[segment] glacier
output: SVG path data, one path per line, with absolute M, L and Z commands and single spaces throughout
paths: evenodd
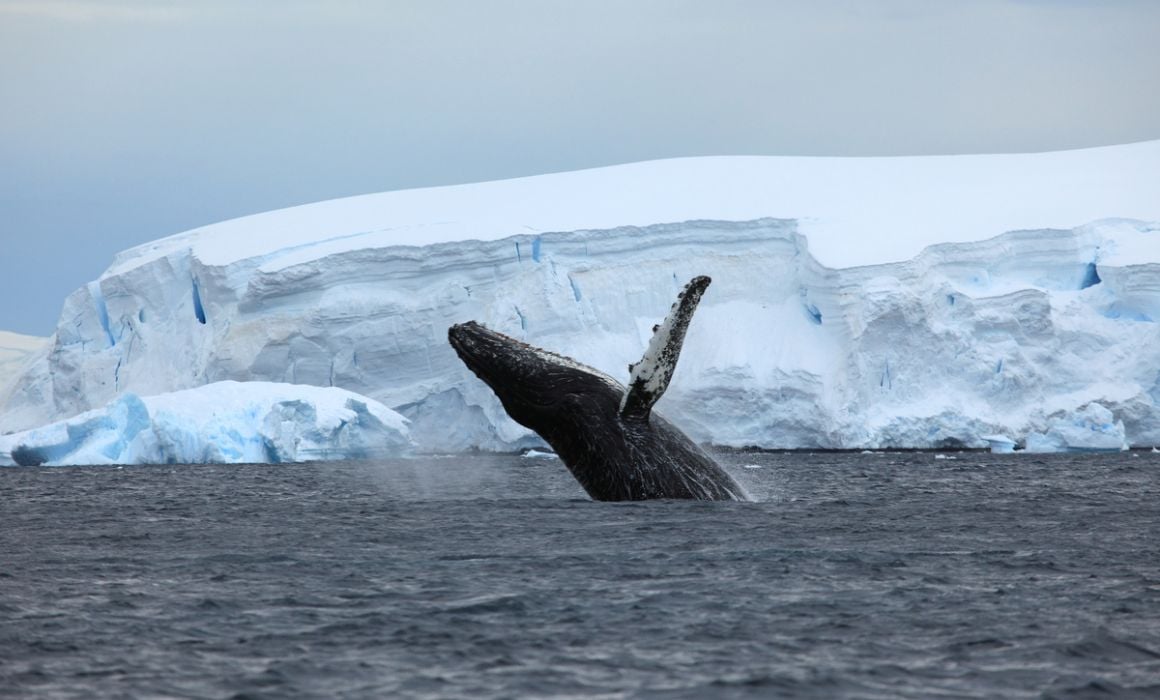
M 244 217 L 151 242 L 119 254 L 101 277 L 69 295 L 51 341 L 0 395 L 0 432 L 24 431 L 91 411 L 128 394 L 151 397 L 233 380 L 343 388 L 406 416 L 415 451 L 523 450 L 543 443 L 507 417 L 495 396 L 457 361 L 445 337 L 449 325 L 471 320 L 581 361 L 624 381 L 683 282 L 702 273 L 715 280 L 690 328 L 673 383 L 656 408 L 699 441 L 723 446 L 781 448 L 985 447 L 996 434 L 1033 446 L 1074 446 L 1060 424 L 1110 416 L 1130 445 L 1160 443 L 1160 144 L 1148 143 L 1047 154 L 897 158 L 714 157 L 656 161 L 515 180 L 367 195 Z
M 406 418 L 376 402 L 338 388 L 288 385 L 274 383 L 225 381 L 146 398 L 126 391 L 105 406 L 36 429 L 0 436 L 0 466 L 55 466 L 117 464 L 276 463 L 405 455 L 411 449 Z

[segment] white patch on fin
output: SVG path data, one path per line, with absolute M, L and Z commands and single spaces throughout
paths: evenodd
M 628 388 L 622 399 L 620 410 L 622 416 L 646 418 L 654 405 L 667 388 L 676 366 L 687 329 L 697 305 L 711 281 L 708 276 L 698 276 L 689 282 L 680 294 L 663 323 L 654 327 L 654 334 L 641 360 L 629 366 L 630 376 Z

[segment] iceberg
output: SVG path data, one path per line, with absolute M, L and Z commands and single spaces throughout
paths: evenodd
M 1001 434 L 989 435 L 980 436 L 985 441 L 989 444 L 991 453 L 1008 454 L 1015 452 L 1016 443 L 1013 439 Z
M 0 436 L 0 466 L 41 466 L 172 463 L 274 463 L 398 456 L 411 448 L 406 419 L 377 402 L 341 389 L 268 383 L 224 381 L 186 390 L 144 398 L 127 391 L 103 407 L 32 430 Z
M 1068 414 L 1051 416 L 1046 431 L 1029 433 L 1026 440 L 1026 451 L 1032 453 L 1079 452 L 1099 452 L 1128 450 L 1123 422 L 1115 419 L 1111 411 L 1098 403 L 1093 403 Z
M 1160 142 L 1044 154 L 899 158 L 712 157 L 665 160 L 496 182 L 365 195 L 244 217 L 164 238 L 120 253 L 101 277 L 68 296 L 52 340 L 0 395 L 0 433 L 32 429 L 104 406 L 124 394 L 155 396 L 233 380 L 343 388 L 380 403 L 408 418 L 417 452 L 542 448 L 541 440 L 508 418 L 493 393 L 459 364 L 445 337 L 448 326 L 469 320 L 575 358 L 624 381 L 683 282 L 702 273 L 714 279 L 691 328 L 671 387 L 656 408 L 698 441 L 732 447 L 796 448 L 986 447 L 988 435 L 1024 436 L 1052 431 L 1055 419 L 1096 403 L 1110 411 L 1131 444 L 1160 444 L 1160 168 Z

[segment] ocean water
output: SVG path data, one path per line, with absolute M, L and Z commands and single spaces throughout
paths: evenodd
M 518 697 L 671 698 L 1160 698 L 1160 455 L 1147 453 L 1043 456 L 972 454 L 731 454 L 721 458 L 758 499 L 752 503 L 655 502 L 618 504 L 590 502 L 556 459 L 499 456 L 286 465 L 29 468 L 0 470 L 0 696 L 39 698 L 495 698 Z

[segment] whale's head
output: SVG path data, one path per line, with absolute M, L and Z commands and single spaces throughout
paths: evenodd
M 501 401 L 506 411 L 515 421 L 539 434 L 555 446 L 562 436 L 576 435 L 577 421 L 584 421 L 588 431 L 600 429 L 592 423 L 615 422 L 624 388 L 611 377 L 564 356 L 538 348 L 491 330 L 473 321 L 452 326 L 448 332 L 449 341 L 467 367 L 492 389 Z

